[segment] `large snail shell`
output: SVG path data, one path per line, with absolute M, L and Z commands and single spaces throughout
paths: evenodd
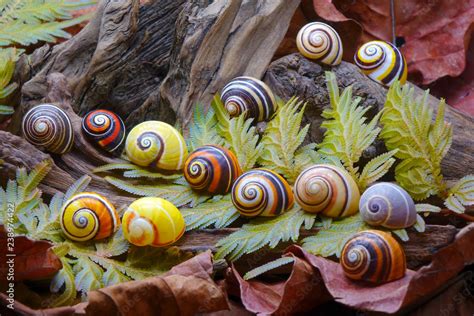
M 64 203 L 61 211 L 60 222 L 63 231 L 68 238 L 77 241 L 85 241 L 93 239 L 102 239 L 111 236 L 118 228 L 120 224 L 119 216 L 114 207 L 106 198 L 96 193 L 87 192 L 83 192 L 72 197 Z
M 246 172 L 239 177 L 234 184 L 232 190 L 232 200 L 234 205 L 242 215 L 246 217 L 265 216 L 276 216 L 292 207 L 294 203 L 294 199 L 292 191 L 287 181 L 275 172 L 265 169 L 255 169 Z
M 108 152 L 112 152 L 118 149 L 123 142 L 125 137 L 125 126 L 121 118 L 111 111 L 99 109 L 101 110 L 94 110 L 88 113 L 82 120 L 82 129 L 87 138 Z
M 199 191 L 204 191 L 213 194 L 225 194 L 229 192 L 235 180 L 240 176 L 242 172 L 236 157 L 232 152 L 220 146 L 208 145 L 199 148 L 192 153 L 190 155 L 186 161 L 184 169 L 184 174 L 185 178 L 192 188 Z
M 149 246 L 160 247 L 169 245 L 175 242 L 184 234 L 185 228 L 185 222 L 179 210 L 170 202 L 161 198 L 151 197 L 145 197 L 137 200 L 132 203 L 125 212 L 122 219 L 122 226 L 125 238 L 131 243 L 138 246 Z
M 399 50 L 393 44 L 382 41 L 371 41 L 361 46 L 354 57 L 356 65 L 371 79 L 386 86 L 389 86 L 398 79 L 403 85 L 407 78 L 407 67 L 405 59 Z
M 125 147 L 128 158 L 134 163 L 140 166 L 151 167 L 156 169 L 169 170 L 181 170 L 188 155 L 188 151 L 183 136 L 173 127 L 166 123 L 158 121 L 147 121 L 137 125 L 132 129 L 127 137 Z
M 358 233 L 347 242 L 342 250 L 340 263 L 347 277 L 356 280 L 362 280 L 374 283 L 378 283 L 389 282 L 403 277 L 406 271 L 406 260 L 404 252 L 400 245 L 389 233 L 373 230 L 369 230 Z
M 360 213 L 363 220 L 369 224 L 375 226 L 382 226 L 395 229 L 405 228 L 413 225 L 416 221 L 416 210 L 414 201 L 404 189 L 397 185 L 390 183 L 379 183 L 370 187 L 362 194 L 359 205 Z
M 63 110 L 56 106 L 51 104 L 41 104 L 30 109 L 25 115 L 22 122 L 22 131 L 23 135 L 27 141 L 36 146 L 43 148 L 52 153 L 59 154 L 63 154 L 69 151 L 73 144 L 74 138 L 74 134 L 71 122 L 68 116 Z
M 222 100 L 226 109 L 232 117 L 238 116 L 246 111 L 246 118 L 253 118 L 258 122 L 267 120 L 275 113 L 277 105 L 272 91 L 265 83 L 255 78 L 249 77 L 237 77 L 227 84 L 222 91 Z
M 316 213 L 320 212 L 324 215 L 331 217 L 343 217 L 355 214 L 358 210 L 360 195 L 357 185 L 351 176 L 344 170 L 335 166 L 323 164 L 318 164 L 307 168 L 299 175 L 295 183 L 294 188 L 295 198 L 299 205 L 307 212 Z
M 298 33 L 296 41 L 299 52 L 307 58 L 319 61 L 324 64 L 336 66 L 341 63 L 343 52 L 342 42 L 337 32 L 330 26 L 324 23 L 318 22 L 311 22 L 313 23 L 306 24 Z

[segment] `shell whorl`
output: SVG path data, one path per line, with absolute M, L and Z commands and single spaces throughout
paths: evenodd
M 238 77 L 229 82 L 223 89 L 221 98 L 227 111 L 228 111 L 231 117 L 238 116 L 246 111 L 246 118 L 253 118 L 258 122 L 269 119 L 276 112 L 276 100 L 274 95 L 270 88 L 263 82 L 255 78 L 241 76 L 243 77 Z
M 299 175 L 295 183 L 294 188 L 295 198 L 299 205 L 307 212 L 316 213 L 320 212 L 325 215 L 331 217 L 342 217 L 349 216 L 357 212 L 360 195 L 357 185 L 350 175 L 345 170 L 331 165 L 319 164 L 307 168 Z
M 397 185 L 390 183 L 382 182 L 369 187 L 362 195 L 359 204 L 360 213 L 363 220 L 369 224 L 375 226 L 381 226 L 395 229 L 411 227 L 416 221 L 416 210 L 414 201 L 404 189 Z
M 60 222 L 63 231 L 68 238 L 77 241 L 85 241 L 93 239 L 102 239 L 111 236 L 118 228 L 120 224 L 120 219 L 113 205 L 104 197 L 98 194 L 89 192 L 85 192 L 76 195 L 64 203 L 61 211 Z
M 51 104 L 43 104 L 34 107 L 27 112 L 24 117 L 22 123 L 22 133 L 27 141 L 36 146 L 41 147 L 52 153 L 63 154 L 69 151 L 72 147 L 74 139 L 74 134 L 71 122 L 69 117 L 63 110 L 56 106 Z
M 199 148 L 189 155 L 184 168 L 184 174 L 185 178 L 192 188 L 199 191 L 205 191 L 212 194 L 224 194 L 229 192 L 235 180 L 242 172 L 236 157 L 231 151 L 219 146 L 209 145 Z
M 125 139 L 125 126 L 121 118 L 113 112 L 106 110 L 94 110 L 85 115 L 82 121 L 82 129 L 86 137 L 105 150 L 109 152 L 113 152 L 119 148 Z
M 374 283 L 378 283 L 389 282 L 400 278 L 404 276 L 406 269 L 406 261 L 404 251 L 397 241 L 388 233 L 374 230 L 367 230 L 359 233 L 353 236 L 344 246 L 341 255 L 341 265 L 347 277 L 356 280 L 362 280 Z
M 389 86 L 398 79 L 403 85 L 405 83 L 407 76 L 407 67 L 405 59 L 397 47 L 390 43 L 382 41 L 372 41 L 366 43 L 359 48 L 354 58 L 356 65 L 371 79 L 386 86 Z
M 292 207 L 294 203 L 294 198 L 291 188 L 284 178 L 272 171 L 264 169 L 255 169 L 246 172 L 239 177 L 234 184 L 232 190 L 232 200 L 234 205 L 242 215 L 246 217 L 265 216 L 274 216 L 278 215 Z
M 335 66 L 341 63 L 343 52 L 343 46 L 339 34 L 330 26 L 324 23 L 318 22 L 313 22 L 305 25 L 298 33 L 296 43 L 300 53 L 307 58 L 319 61 L 324 64 Z

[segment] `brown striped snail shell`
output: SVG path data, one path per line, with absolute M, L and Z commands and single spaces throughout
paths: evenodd
M 335 66 L 341 63 L 343 52 L 343 46 L 339 35 L 330 25 L 319 22 L 311 22 L 313 23 L 306 24 L 298 33 L 296 41 L 298 50 L 304 56 L 310 59 L 319 61 L 324 64 Z
M 277 105 L 275 97 L 272 91 L 265 83 L 255 78 L 242 76 L 236 78 L 231 81 L 223 88 L 221 98 L 227 111 L 232 118 L 240 115 L 246 111 L 245 118 L 254 118 L 256 122 L 268 120 L 276 111 Z
M 95 144 L 101 148 L 109 152 L 115 152 L 121 145 L 125 138 L 125 126 L 121 118 L 113 112 L 106 110 L 101 109 L 97 110 L 93 110 L 85 115 L 82 121 L 82 129 L 86 137 Z
M 383 283 L 393 281 L 401 278 L 405 275 L 406 269 L 406 259 L 403 249 L 397 241 L 388 233 L 375 230 L 368 230 L 355 234 L 344 246 L 341 255 L 340 263 L 346 276 L 351 279 L 356 280 L 361 280 L 373 283 Z
M 69 151 L 72 147 L 74 140 L 74 134 L 71 122 L 69 117 L 63 110 L 56 106 L 51 104 L 42 104 L 34 107 L 27 112 L 24 117 L 22 123 L 22 132 L 25 139 L 32 144 L 36 146 L 44 149 L 52 153 L 59 154 L 63 154 Z
M 335 166 L 324 164 L 318 164 L 309 167 L 302 172 L 298 177 L 295 183 L 294 188 L 295 198 L 298 204 L 306 211 L 312 213 L 320 213 L 326 216 L 338 218 L 353 215 L 358 211 L 358 207 L 360 195 L 357 185 L 351 176 L 344 170 Z
M 362 194 L 359 204 L 360 213 L 363 220 L 369 224 L 375 226 L 381 226 L 394 229 L 397 229 L 409 227 L 415 224 L 416 220 L 416 210 L 414 201 L 406 191 L 398 185 L 386 182 L 382 182 L 371 186 Z
M 213 194 L 225 194 L 229 192 L 235 180 L 240 176 L 242 172 L 236 157 L 232 152 L 225 148 L 213 145 L 207 145 L 199 148 L 190 154 L 185 163 L 184 172 L 184 177 L 193 189 L 206 192 Z

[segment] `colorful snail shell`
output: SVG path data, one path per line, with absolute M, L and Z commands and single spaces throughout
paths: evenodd
M 278 215 L 292 207 L 294 203 L 294 198 L 291 188 L 285 179 L 273 171 L 265 169 L 256 169 L 245 172 L 237 179 L 232 188 L 232 202 L 242 216 L 248 217 L 263 216 L 274 216 Z
M 61 210 L 60 223 L 62 229 L 64 233 L 69 239 L 77 241 L 87 241 L 93 239 L 102 239 L 111 236 L 118 228 L 120 224 L 120 218 L 113 205 L 104 197 L 96 193 L 88 192 L 85 192 L 75 195 L 65 202 Z
M 416 210 L 414 201 L 404 189 L 397 185 L 383 182 L 374 185 L 368 188 L 362 195 L 359 204 L 359 208 L 362 219 L 369 224 L 375 226 L 381 226 L 394 229 L 406 228 L 416 223 Z
M 44 149 L 52 153 L 59 154 L 63 154 L 69 151 L 72 147 L 74 140 L 74 134 L 71 122 L 69 117 L 63 110 L 56 106 L 51 104 L 42 104 L 34 107 L 27 112 L 24 117 L 22 123 L 22 132 L 25 139 L 32 144 L 36 146 Z
M 165 199 L 154 197 L 144 197 L 132 202 L 125 212 L 122 219 L 122 227 L 125 238 L 131 243 L 138 246 L 148 246 L 160 247 L 169 245 L 175 242 L 184 234 L 185 228 L 185 223 L 183 217 L 178 209 L 171 203 Z
M 393 44 L 382 41 L 370 41 L 361 46 L 354 57 L 356 65 L 371 79 L 386 86 L 389 86 L 398 79 L 403 84 L 405 83 L 407 76 L 407 65 L 402 53 Z
M 275 113 L 277 106 L 276 100 L 274 95 L 270 88 L 263 82 L 255 78 L 249 77 L 237 77 L 231 81 L 223 88 L 221 98 L 227 111 L 230 115 L 232 117 L 238 116 L 246 111 L 246 118 L 254 118 L 258 122 L 267 120 Z
M 357 185 L 351 176 L 344 170 L 335 166 L 323 164 L 319 164 L 306 168 L 298 177 L 294 186 L 295 199 L 304 210 L 311 213 L 320 213 L 326 216 L 337 218 L 353 215 L 358 211 L 358 207 L 360 195 Z
M 185 178 L 193 189 L 206 192 L 213 194 L 225 194 L 229 192 L 235 180 L 240 176 L 242 172 L 236 157 L 231 151 L 219 146 L 209 145 L 198 148 L 190 154 L 185 164 L 184 173 Z
M 347 277 L 354 280 L 361 280 L 374 283 L 381 283 L 393 281 L 401 278 L 405 275 L 406 269 L 406 260 L 404 252 L 399 243 L 388 233 L 375 230 L 367 230 L 354 235 L 344 246 L 341 255 L 340 263 Z
M 94 110 L 85 115 L 82 121 L 82 129 L 87 138 L 89 139 L 101 148 L 109 152 L 113 152 L 118 149 L 125 139 L 125 126 L 121 118 L 111 111 L 99 109 L 100 110 Z
M 140 166 L 149 167 L 156 169 L 174 171 L 181 170 L 188 155 L 187 148 L 183 137 L 175 128 L 168 124 L 160 121 L 147 121 L 137 125 L 132 129 L 127 137 L 125 147 L 126 153 L 129 159 L 134 163 Z
M 342 42 L 338 33 L 329 25 L 319 22 L 313 22 L 306 25 L 298 32 L 296 41 L 299 52 L 304 56 L 310 59 L 319 61 L 324 64 L 335 66 L 341 63 L 343 52 Z

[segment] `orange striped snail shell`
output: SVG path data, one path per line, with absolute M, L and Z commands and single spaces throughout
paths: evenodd
M 354 235 L 344 246 L 341 255 L 340 263 L 346 276 L 354 280 L 361 280 L 374 283 L 381 283 L 393 281 L 401 278 L 405 275 L 406 269 L 406 259 L 403 249 L 397 241 L 388 233 L 375 230 L 367 230 Z
M 117 230 L 120 224 L 120 218 L 113 205 L 104 197 L 96 193 L 88 192 L 84 192 L 75 195 L 65 202 L 61 210 L 60 223 L 62 229 L 64 233 L 69 239 L 77 241 L 87 241 L 93 239 L 97 240 L 109 237 Z
M 88 113 L 84 117 L 82 121 L 82 130 L 86 137 L 99 147 L 109 152 L 115 152 L 121 145 L 125 138 L 125 126 L 121 118 L 116 114 L 108 110 L 98 109 L 100 110 L 95 110 Z
M 232 202 L 242 216 L 248 217 L 263 216 L 274 216 L 278 215 L 292 207 L 294 203 L 294 198 L 291 188 L 285 179 L 273 171 L 265 169 L 255 169 L 246 172 L 239 177 L 235 182 L 232 189 Z
M 213 194 L 225 194 L 229 192 L 235 180 L 239 177 L 242 172 L 236 157 L 231 151 L 222 147 L 213 145 L 209 145 L 198 148 L 190 154 L 185 164 L 184 171 L 185 178 L 192 188 L 199 191 L 204 191 Z

